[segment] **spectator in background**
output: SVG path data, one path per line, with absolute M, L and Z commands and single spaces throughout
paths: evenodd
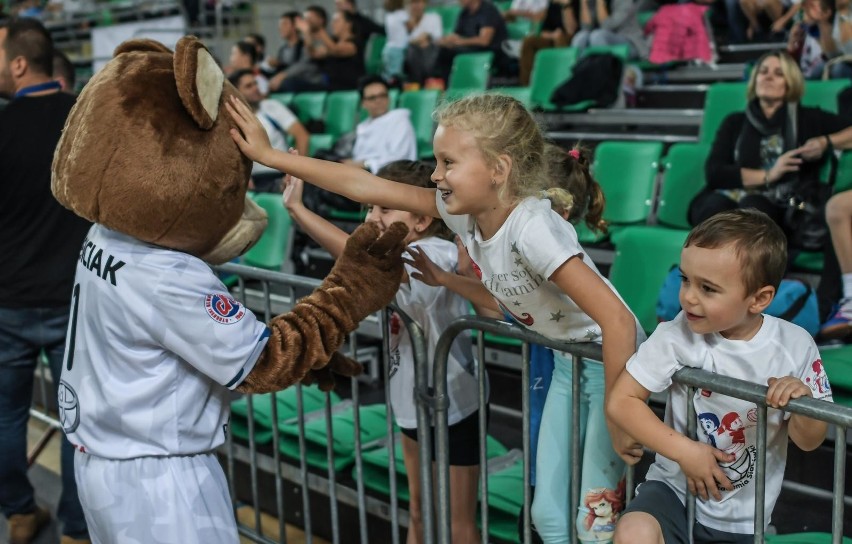
M 449 78 L 453 60 L 457 54 L 490 51 L 494 53 L 494 62 L 500 71 L 508 72 L 507 59 L 502 50 L 502 45 L 508 36 L 506 26 L 502 16 L 496 7 L 489 0 L 458 0 L 462 8 L 454 32 L 443 37 L 439 43 L 440 48 L 433 74 L 446 82 Z
M 398 109 L 390 110 L 389 89 L 386 82 L 380 76 L 367 76 L 358 83 L 362 107 L 368 112 L 368 118 L 357 125 L 352 157 L 341 162 L 369 170 L 374 173 L 390 162 L 398 160 L 417 160 L 416 136 L 410 118 L 410 112 L 406 109 Z
M 302 45 L 300 56 L 288 68 L 274 76 L 270 86 L 272 92 L 283 92 L 289 89 L 302 89 L 309 90 L 313 88 L 320 89 L 324 87 L 326 83 L 324 75 L 320 69 L 325 50 L 319 33 L 324 32 L 327 25 L 327 12 L 320 6 L 314 5 L 306 8 L 301 17 L 294 17 L 293 22 L 297 34 Z M 289 79 L 289 83 L 285 84 Z
M 725 6 L 727 25 L 728 23 L 728 35 L 729 41 L 733 44 L 740 44 L 746 42 L 746 30 L 748 22 L 743 13 L 740 6 L 739 0 L 724 0 Z
M 539 35 L 525 37 L 521 46 L 520 67 L 520 83 L 523 87 L 529 85 L 535 55 L 539 50 L 558 47 L 565 47 L 570 43 L 578 28 L 578 23 L 576 13 L 577 2 L 573 0 L 551 0 L 547 8 Z
M 394 11 L 386 17 L 385 22 L 388 38 L 382 55 L 386 78 L 397 77 L 405 71 L 408 80 L 422 84 L 434 65 L 439 51 L 438 44 L 443 34 L 443 22 L 438 14 L 425 12 L 426 0 L 407 0 L 407 10 Z
M 275 57 L 267 57 L 266 64 L 276 73 L 269 79 L 270 88 L 273 92 L 278 89 L 286 76 L 286 70 L 304 58 L 305 54 L 304 44 L 296 28 L 296 20 L 301 17 L 298 11 L 290 11 L 280 15 L 278 29 L 283 42 L 279 48 Z
M 232 46 L 229 64 L 225 72 L 229 75 L 239 70 L 251 70 L 257 78 L 257 82 L 261 92 L 265 97 L 269 92 L 270 87 L 268 79 L 261 73 L 258 65 L 260 58 L 255 47 L 252 43 L 245 41 L 240 41 Z
M 359 78 L 366 73 L 363 51 L 359 46 L 354 27 L 354 18 L 349 12 L 338 11 L 332 16 L 331 27 L 333 35 L 329 35 L 324 27 L 315 28 L 307 19 L 298 21 L 299 30 L 305 38 L 310 58 L 319 65 L 320 78 L 315 81 L 289 75 L 285 77 L 280 89 L 285 92 L 320 91 L 330 91 L 355 89 Z
M 241 70 L 229 75 L 229 81 L 244 97 L 265 129 L 273 148 L 285 151 L 289 150 L 288 137 L 293 139 L 292 147 L 298 150 L 300 155 L 307 156 L 309 147 L 309 133 L 292 112 L 284 105 L 274 100 L 265 99 L 260 92 L 256 81 L 256 77 L 251 70 Z M 281 172 L 256 162 L 252 166 L 252 189 L 262 192 L 279 192 L 283 189 L 281 183 L 282 177 Z
M 771 23 L 773 29 L 778 25 L 782 31 L 784 26 L 795 14 L 798 9 L 798 4 L 794 4 L 790 9 L 785 11 L 785 7 L 782 0 L 739 0 L 740 7 L 749 24 L 746 30 L 746 38 L 750 41 L 754 40 L 759 34 L 761 29 L 759 18 L 764 13 Z
M 830 142 L 835 149 L 852 149 L 852 128 L 845 119 L 817 108 L 805 107 L 799 104 L 804 91 L 804 79 L 796 63 L 786 52 L 775 52 L 762 55 L 752 72 L 747 89 L 748 104 L 745 112 L 732 113 L 722 121 L 705 164 L 707 187 L 694 198 L 689 209 L 689 223 L 696 225 L 719 212 L 751 207 L 766 213 L 789 234 L 784 223 L 786 208 L 783 196 L 787 184 L 802 180 L 819 183 L 819 171 Z
M 790 32 L 788 40 L 788 52 L 797 61 L 805 79 L 820 79 L 826 59 L 825 45 L 831 38 L 834 9 L 832 0 L 803 0 L 803 8 L 804 16 L 802 22 L 793 26 Z
M 580 52 L 588 46 L 603 46 L 623 44 L 629 44 L 631 58 L 647 58 L 649 48 L 638 20 L 637 16 L 639 4 L 637 0 L 612 0 L 610 4 L 607 0 L 580 0 L 580 29 L 572 39 L 571 45 L 578 48 Z
M 825 56 L 829 58 L 829 74 L 832 79 L 852 79 L 852 58 L 840 58 L 852 55 L 852 2 L 848 0 L 837 0 L 835 6 L 836 11 L 831 28 L 826 24 L 820 25 L 820 36 L 822 48 Z
M 76 89 L 76 71 L 74 65 L 64 53 L 55 49 L 53 55 L 53 78 L 60 83 L 62 91 L 74 94 Z
M 826 219 L 830 230 L 833 249 L 839 269 L 835 267 L 829 267 L 827 258 L 820 286 L 825 282 L 837 283 L 837 276 L 839 271 L 841 288 L 839 297 L 835 298 L 836 303 L 831 310 L 828 320 L 821 327 L 820 334 L 823 339 L 833 339 L 848 340 L 852 334 L 852 191 L 844 191 L 833 196 L 826 205 Z
M 540 22 L 544 19 L 548 6 L 547 0 L 512 0 L 510 7 L 503 15 L 504 19 L 508 22 L 515 21 L 519 19 L 528 19 L 534 23 Z
M 385 35 L 385 28 L 370 18 L 358 12 L 356 5 L 356 0 L 335 0 L 335 6 L 337 11 L 348 13 L 352 16 L 353 31 L 360 50 L 364 50 L 367 42 L 372 34 L 378 34 Z
M 266 54 L 265 50 L 266 46 L 266 40 L 264 36 L 259 33 L 253 33 L 255 32 L 246 34 L 243 38 L 242 41 L 252 44 L 255 48 L 257 56 L 257 63 L 261 63 L 265 58 Z
M 28 543 L 49 521 L 51 513 L 36 504 L 33 488 L 27 476 L 27 425 L 33 390 L 34 372 L 41 352 L 46 355 L 53 378 L 52 394 L 57 398 L 71 306 L 73 280 L 81 246 L 91 224 L 59 205 L 51 193 L 51 166 L 55 149 L 67 117 L 76 99 L 71 94 L 60 92 L 60 84 L 53 80 L 53 45 L 50 35 L 39 21 L 32 19 L 11 20 L 0 28 L 0 94 L 13 98 L 0 115 L 0 205 L 0 251 L 5 258 L 0 273 L 0 446 L 0 509 L 8 521 L 8 542 Z M 63 433 L 61 439 L 61 466 L 62 486 L 57 515 L 63 523 L 62 544 L 89 542 L 86 522 L 79 502 L 74 474 L 74 450 Z

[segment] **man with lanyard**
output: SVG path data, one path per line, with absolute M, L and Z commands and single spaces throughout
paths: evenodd
M 50 513 L 35 504 L 33 488 L 27 477 L 27 425 L 32 396 L 35 367 L 42 354 L 47 358 L 53 378 L 54 400 L 62 365 L 74 273 L 82 244 L 90 225 L 57 203 L 51 192 L 51 166 L 54 152 L 75 97 L 60 91 L 60 83 L 52 79 L 54 49 L 51 37 L 41 23 L 33 19 L 17 19 L 0 26 L 0 94 L 12 99 L 0 114 L 0 227 L 0 252 L 3 256 L 3 265 L 0 269 L 0 438 L 0 509 L 8 521 L 8 543 L 19 544 L 31 542 L 40 530 L 49 523 Z M 72 447 L 63 434 L 61 449 L 62 489 L 57 516 L 63 524 L 62 544 L 89 542 L 87 526 L 79 501 L 74 476 Z
M 239 70 L 229 76 L 229 80 L 244 97 L 266 130 L 270 143 L 273 148 L 286 151 L 288 147 L 288 137 L 292 137 L 292 147 L 296 149 L 300 155 L 307 156 L 309 149 L 309 132 L 289 109 L 275 100 L 263 98 L 254 75 L 250 70 Z M 283 173 L 256 162 L 252 166 L 252 183 L 251 188 L 259 192 L 280 192 L 282 188 Z

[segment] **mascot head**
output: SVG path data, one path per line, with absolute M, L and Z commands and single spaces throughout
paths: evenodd
M 247 251 L 259 238 L 267 223 L 265 212 L 245 196 L 252 163 L 244 157 L 228 133 L 235 126 L 222 105 L 236 92 L 205 47 L 194 36 L 180 39 L 174 53 L 156 41 L 140 40 L 127 41 L 116 49 L 114 59 L 86 85 L 67 121 L 53 161 L 52 191 L 59 202 L 84 218 L 149 243 L 191 254 L 213 264 L 223 263 Z

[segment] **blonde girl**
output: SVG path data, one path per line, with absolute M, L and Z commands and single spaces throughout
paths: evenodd
M 550 338 L 572 342 L 591 341 L 602 342 L 606 391 L 610 390 L 629 357 L 635 352 L 639 334 L 636 320 L 607 281 L 603 278 L 580 246 L 573 226 L 552 210 L 550 201 L 539 198 L 542 190 L 551 187 L 542 133 L 528 111 L 515 99 L 500 95 L 477 95 L 443 105 L 435 114 L 438 124 L 433 143 L 437 166 L 431 177 L 438 189 L 414 187 L 385 180 L 360 170 L 303 157 L 295 157 L 270 148 L 265 132 L 242 101 L 233 100 L 226 105 L 240 130 L 231 129 L 234 140 L 249 158 L 280 170 L 290 172 L 317 185 L 357 201 L 442 219 L 461 239 L 482 282 L 498 302 L 523 325 Z M 560 427 L 566 447 L 547 462 L 559 465 L 563 475 L 551 482 L 553 490 L 540 501 L 553 503 L 553 519 L 546 519 L 547 542 L 568 542 L 570 535 L 568 501 L 568 413 L 562 413 Z M 600 454 L 606 454 L 613 449 L 627 461 L 634 463 L 641 457 L 641 447 L 612 425 L 608 426 L 613 439 Z M 556 366 L 569 365 L 570 355 L 557 354 Z

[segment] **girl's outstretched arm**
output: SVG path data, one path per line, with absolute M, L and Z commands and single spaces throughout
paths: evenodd
M 605 282 L 579 257 L 573 257 L 561 265 L 548 279 L 554 283 L 600 326 L 603 338 L 602 342 L 606 397 L 608 397 L 618 377 L 624 369 L 627 361 L 635 352 L 637 334 L 635 318 L 625 305 Z M 635 463 L 642 455 L 642 446 L 613 425 L 609 425 L 615 451 L 630 464 Z
M 235 96 L 225 105 L 240 130 L 231 129 L 231 136 L 245 155 L 255 161 L 302 179 L 321 188 L 334 192 L 361 203 L 378 205 L 386 208 L 402 210 L 425 216 L 439 217 L 435 199 L 436 189 L 421 188 L 382 179 L 362 169 L 331 162 L 289 154 L 271 147 L 265 130 L 248 106 Z
M 284 180 L 285 188 L 283 195 L 283 202 L 291 217 L 302 229 L 309 236 L 327 251 L 336 259 L 341 255 L 349 235 L 330 222 L 305 207 L 302 200 L 303 188 L 303 180 L 287 175 Z

